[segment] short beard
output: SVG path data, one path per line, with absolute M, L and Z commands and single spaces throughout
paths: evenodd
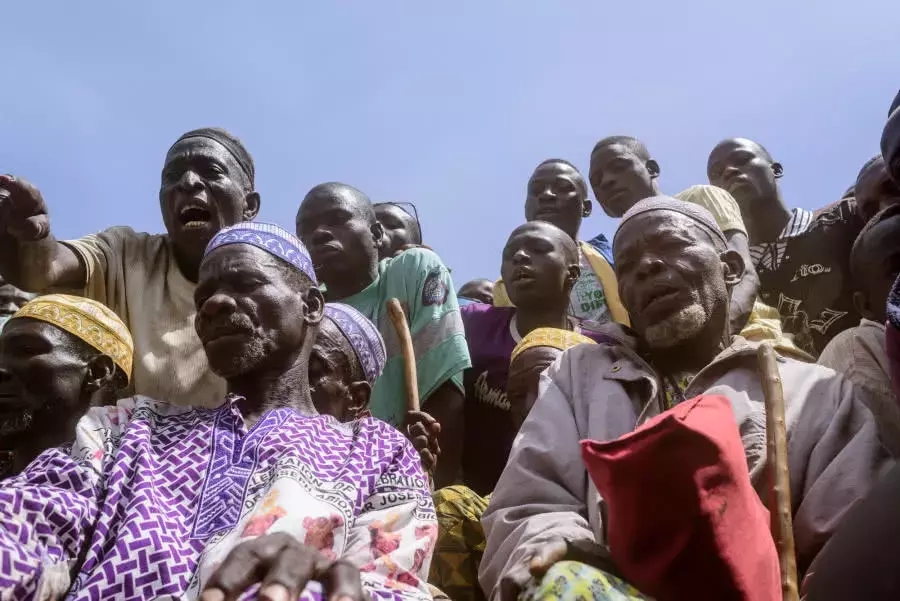
M 701 332 L 708 322 L 709 316 L 707 312 L 700 304 L 696 302 L 679 310 L 657 323 L 647 327 L 644 333 L 645 341 L 650 348 L 663 350 L 672 348 L 694 337 Z
M 241 352 L 230 355 L 227 361 L 224 365 L 219 365 L 211 366 L 214 373 L 226 380 L 232 378 L 244 375 L 252 372 L 263 363 L 267 355 L 266 343 L 261 339 L 255 336 L 239 351 Z

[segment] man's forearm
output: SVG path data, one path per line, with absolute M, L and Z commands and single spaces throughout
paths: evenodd
M 75 288 L 83 286 L 85 277 L 83 269 L 73 251 L 61 244 L 51 234 L 41 240 L 30 242 L 20 242 L 8 234 L 0 237 L 0 273 L 6 281 L 23 290 L 30 292 L 41 293 L 52 287 L 64 287 Z

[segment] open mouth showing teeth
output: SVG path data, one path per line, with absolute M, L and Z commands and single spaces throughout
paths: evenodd
M 208 209 L 197 206 L 187 206 L 180 211 L 179 218 L 182 225 L 186 227 L 201 227 L 205 226 L 209 223 L 211 215 Z

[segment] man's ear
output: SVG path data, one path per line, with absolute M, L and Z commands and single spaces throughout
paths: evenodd
M 352 401 L 348 411 L 351 415 L 351 419 L 357 419 L 368 407 L 370 401 L 372 389 L 370 384 L 366 381 L 356 381 L 349 384 L 349 391 Z
M 777 162 L 773 162 L 772 167 L 774 174 L 775 178 L 778 179 L 782 177 L 784 170 L 781 164 Z
M 307 325 L 314 325 L 320 323 L 324 314 L 324 307 L 325 303 L 322 291 L 317 287 L 311 285 L 308 289 L 304 296 L 304 301 L 307 309 L 304 318 Z
M 582 217 L 585 218 L 589 217 L 592 213 L 592 203 L 590 198 L 585 198 L 582 203 Z
M 652 179 L 657 178 L 660 174 L 660 167 L 658 163 L 655 159 L 649 158 L 645 164 L 647 169 Z
M 259 212 L 261 204 L 260 196 L 257 192 L 253 191 L 246 195 L 244 200 L 243 219 L 246 221 L 251 221 L 255 219 Z
M 580 266 L 577 264 L 570 264 L 567 269 L 567 275 L 566 273 L 565 283 L 566 293 L 569 294 L 577 281 L 581 274 Z
M 740 253 L 734 250 L 729 249 L 719 255 L 724 268 L 725 282 L 727 286 L 732 287 L 738 284 L 743 278 L 745 267 L 745 263 Z
M 383 225 L 379 222 L 375 221 L 372 225 L 370 229 L 376 249 L 381 249 L 385 242 L 385 233 Z
M 116 365 L 110 356 L 103 354 L 96 354 L 87 361 L 87 371 L 83 385 L 83 389 L 87 392 L 92 395 L 105 387 L 112 382 L 116 376 Z

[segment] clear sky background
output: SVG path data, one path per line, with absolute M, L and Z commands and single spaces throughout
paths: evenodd
M 57 2 L 5 2 L 2 9 L 0 108 L 0 170 L 30 179 L 44 191 L 57 237 L 75 237 L 118 224 L 153 232 L 163 232 L 157 199 L 160 169 L 167 147 L 185 130 L 205 125 L 223 126 L 242 138 L 255 158 L 263 218 L 292 229 L 299 201 L 314 184 L 336 179 L 357 186 L 376 200 L 412 200 L 420 209 L 425 239 L 452 269 L 456 285 L 476 276 L 497 277 L 506 235 L 522 221 L 526 180 L 541 159 L 568 158 L 586 173 L 592 144 L 608 134 L 630 134 L 644 140 L 662 167 L 661 186 L 669 194 L 705 180 L 708 151 L 723 137 L 741 135 L 761 141 L 785 167 L 783 183 L 787 203 L 815 209 L 839 198 L 866 159 L 876 152 L 887 109 L 900 84 L 897 7 L 890 0 L 828 0 L 731 2 L 694 0 L 633 2 L 532 0 L 427 2 L 372 0 L 312 2 L 101 1 Z M 595 215 L 584 222 L 582 238 L 613 231 L 615 225 L 595 206 Z

